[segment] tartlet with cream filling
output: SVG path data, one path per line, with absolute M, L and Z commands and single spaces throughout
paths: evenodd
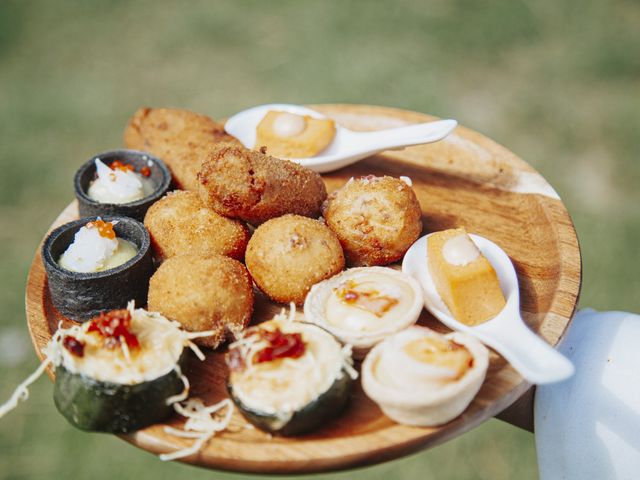
M 435 426 L 444 424 L 461 414 L 474 398 L 483 383 L 488 366 L 488 350 L 475 337 L 459 332 L 442 335 L 424 327 L 411 327 L 386 339 L 371 350 L 362 364 L 362 385 L 366 394 L 377 403 L 387 416 L 398 423 L 417 426 Z
M 353 345 L 354 358 L 363 358 L 370 349 L 389 335 L 413 325 L 417 320 L 423 308 L 423 296 L 421 287 L 414 278 L 394 269 L 383 267 L 361 267 L 347 270 L 313 286 L 306 298 L 304 306 L 305 316 L 307 320 L 329 331 L 341 341 Z

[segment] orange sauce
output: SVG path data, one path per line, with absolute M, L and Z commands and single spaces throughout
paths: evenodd
M 88 228 L 97 228 L 99 235 L 105 238 L 112 239 L 116 237 L 115 231 L 113 229 L 113 224 L 110 222 L 106 222 L 100 219 L 92 222 L 88 222 L 86 226 Z
M 399 303 L 398 299 L 380 294 L 380 292 L 374 289 L 364 290 L 357 290 L 358 285 L 352 280 L 351 280 L 336 290 L 337 295 L 343 303 L 356 307 L 369 312 L 380 318 L 392 308 Z

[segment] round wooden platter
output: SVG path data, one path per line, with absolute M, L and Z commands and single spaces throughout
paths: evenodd
M 508 253 L 515 265 L 520 283 L 521 307 L 525 321 L 549 343 L 555 346 L 565 332 L 577 303 L 581 281 L 581 261 L 578 241 L 569 215 L 556 193 L 538 173 L 515 155 L 486 137 L 459 126 L 448 138 L 440 142 L 377 155 L 346 168 L 324 175 L 328 190 L 339 188 L 351 177 L 374 175 L 409 176 L 422 208 L 424 233 L 459 226 L 492 239 Z M 445 425 L 435 428 L 418 428 L 399 425 L 386 418 L 376 405 L 366 397 L 357 381 L 348 409 L 321 429 L 311 434 L 290 438 L 273 437 L 250 427 L 236 410 L 228 430 L 218 434 L 197 454 L 183 461 L 211 468 L 255 473 L 307 473 L 351 468 L 397 458 L 440 443 L 459 435 L 501 412 L 525 392 L 530 385 L 496 353 L 492 352 L 488 375 L 478 395 L 462 415 Z M 26 292 L 26 312 L 31 335 L 39 357 L 60 321 L 69 324 L 51 305 L 43 266 L 38 250 L 31 266 Z M 427 115 L 389 108 L 351 105 L 317 105 L 313 107 L 347 127 L 356 130 L 377 130 L 435 119 Z M 211 404 L 226 397 L 224 352 L 210 351 L 204 362 L 192 361 L 188 374 L 192 384 L 192 394 Z M 153 453 L 169 452 L 189 445 L 191 441 L 164 433 L 164 423 L 122 437 L 127 441 Z M 253 321 L 258 322 L 270 318 L 282 308 L 258 295 Z M 78 217 L 75 201 L 61 213 L 51 229 Z M 425 310 L 418 323 L 442 331 L 447 330 Z M 165 423 L 178 428 L 184 420 L 175 414 Z

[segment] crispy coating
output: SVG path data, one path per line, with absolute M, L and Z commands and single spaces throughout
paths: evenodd
M 352 179 L 340 189 L 332 193 L 323 205 L 323 214 L 327 225 L 339 238 L 349 266 L 364 266 L 385 265 L 400 259 L 420 234 L 422 229 L 421 208 L 415 194 L 410 186 L 402 180 L 387 176 L 381 177 L 368 176 L 357 179 Z
M 214 331 L 213 335 L 194 340 L 201 345 L 216 348 L 227 338 L 236 337 L 249 323 L 253 309 L 253 294 L 251 278 L 245 267 L 239 261 L 220 255 L 206 257 L 195 255 L 180 255 L 166 259 L 151 278 L 148 296 L 148 307 L 150 311 L 158 311 L 168 318 L 179 321 L 187 331 Z
M 325 186 L 319 174 L 311 170 L 292 162 L 271 157 L 260 152 L 245 149 L 227 144 L 216 147 L 203 162 L 199 176 L 201 197 L 209 206 L 223 215 L 233 218 L 239 218 L 254 225 L 258 225 L 270 219 L 289 213 L 312 217 L 319 216 L 320 208 L 327 195 Z
M 144 219 L 144 224 L 150 234 L 155 254 L 162 260 L 176 255 L 185 254 L 195 254 L 205 256 L 216 254 L 226 255 L 239 260 L 243 259 L 250 232 L 242 222 L 224 217 L 207 207 L 201 200 L 196 192 L 186 191 L 175 191 L 169 193 L 150 207 Z
M 294 302 L 299 305 L 303 303 L 307 293 L 313 285 L 340 272 L 344 267 L 344 258 L 341 246 L 335 234 L 319 221 L 296 215 L 286 215 L 268 221 L 257 228 L 249 242 L 246 253 L 246 264 L 255 282 L 262 291 L 275 301 L 283 303 Z
M 135 112 L 124 132 L 124 143 L 129 148 L 149 152 L 164 161 L 171 170 L 176 186 L 182 189 L 197 190 L 198 185 L 197 176 L 202 160 L 213 146 L 220 143 L 231 143 L 241 145 L 236 139 L 225 132 L 222 124 L 217 122 L 209 117 L 185 110 L 162 108 L 152 108 L 144 107 Z

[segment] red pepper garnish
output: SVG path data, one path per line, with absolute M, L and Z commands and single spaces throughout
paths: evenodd
M 258 335 L 261 340 L 267 341 L 268 345 L 260 351 L 256 352 L 252 360 L 256 363 L 268 362 L 284 358 L 299 358 L 305 353 L 306 345 L 300 333 L 284 333 L 279 329 L 271 331 L 258 327 L 253 327 L 244 332 L 244 338 Z M 243 357 L 242 349 L 238 346 L 230 349 L 226 357 L 226 363 L 231 371 L 240 372 L 245 370 L 246 366 L 246 361 L 251 361 Z
M 140 346 L 139 342 L 135 334 L 130 331 L 131 317 L 129 310 L 123 309 L 121 310 L 115 310 L 102 313 L 97 317 L 92 320 L 86 332 L 96 332 L 104 338 L 104 345 L 108 348 L 112 349 L 118 347 L 123 338 L 130 349 L 137 348 Z
M 79 357 L 83 357 L 84 353 L 84 348 L 85 344 L 81 341 L 70 335 L 65 335 L 62 342 L 64 348 L 65 348 L 72 354 Z
M 255 363 L 267 362 L 283 358 L 300 358 L 305 352 L 306 346 L 300 333 L 284 333 L 279 329 L 272 331 L 261 330 L 261 337 L 269 343 L 269 345 L 255 354 Z
M 115 160 L 109 165 L 112 170 L 116 170 L 117 169 L 125 172 L 130 171 L 134 172 L 134 167 L 131 165 L 126 163 L 119 160 Z
M 146 177 L 148 177 L 151 175 L 151 171 L 149 167 L 147 166 L 145 166 L 140 169 L 140 174 Z

